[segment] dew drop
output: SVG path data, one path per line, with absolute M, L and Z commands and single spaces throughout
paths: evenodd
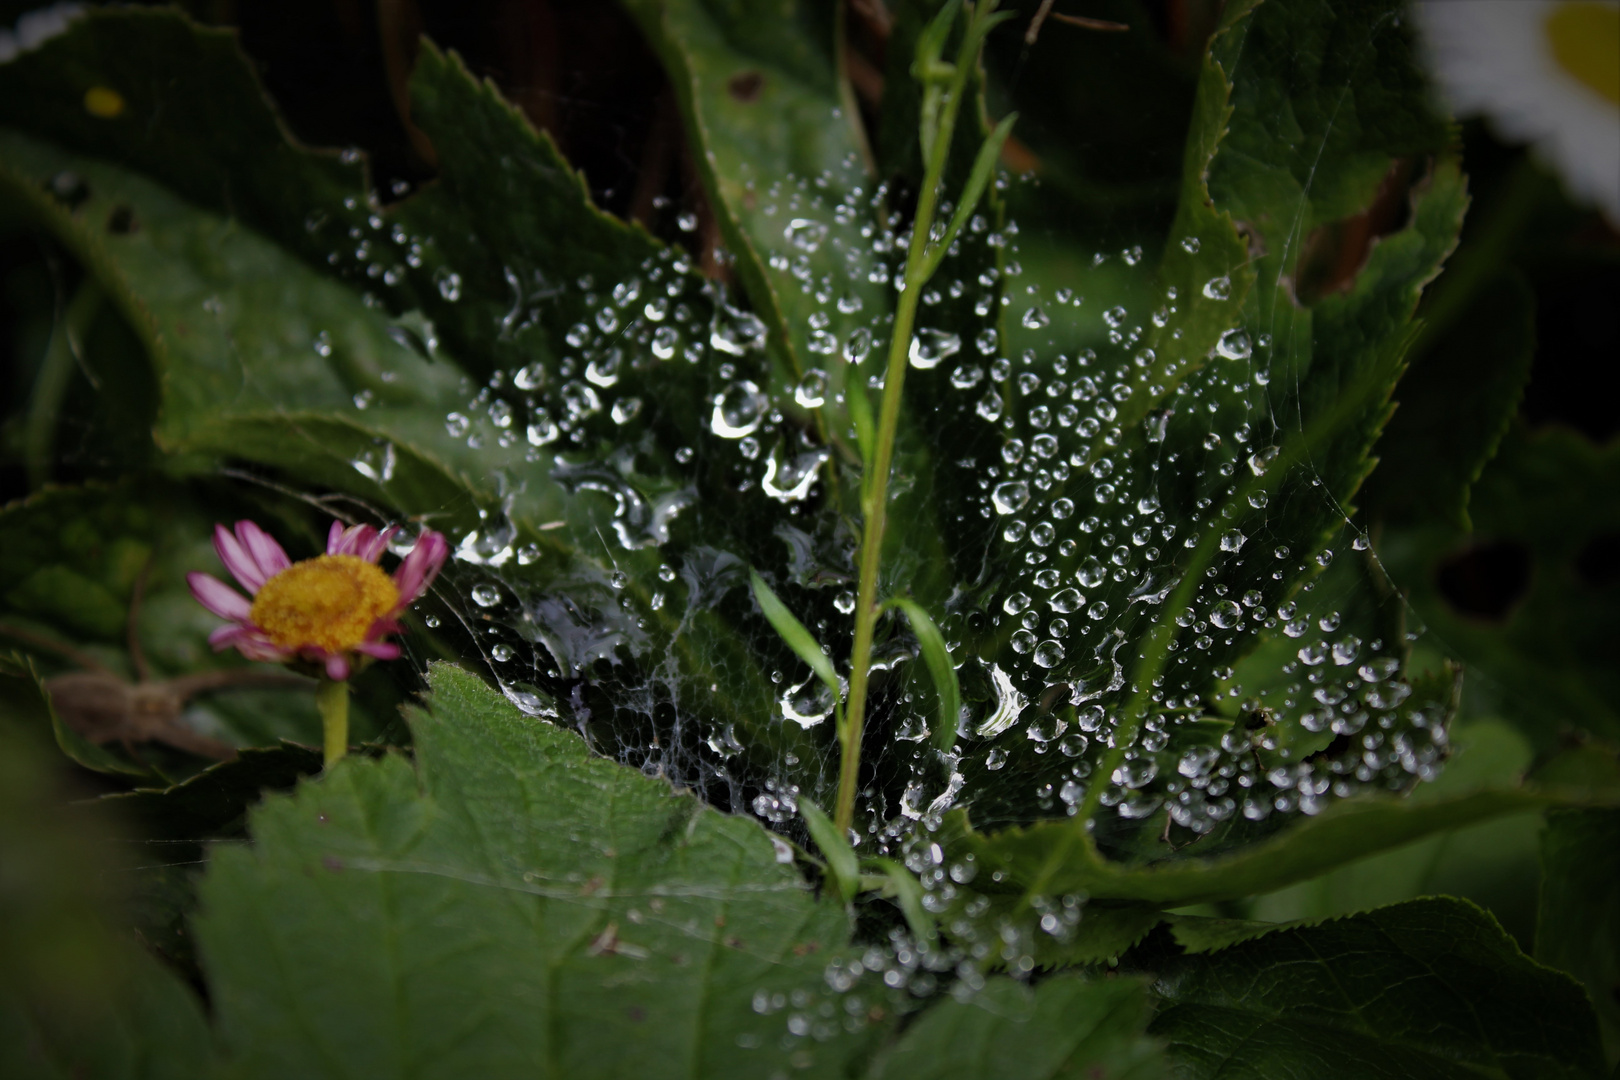
M 1223 301 L 1229 299 L 1231 286 L 1230 279 L 1224 275 L 1212 279 L 1203 286 L 1202 293 L 1208 299 Z
M 824 404 L 828 380 L 827 373 L 819 369 L 809 369 L 795 389 L 795 401 L 801 406 L 807 408 L 817 408 Z
M 736 439 L 750 434 L 758 428 L 769 404 L 767 399 L 753 381 L 741 380 L 731 384 L 720 394 L 715 397 L 711 423 L 712 432 L 720 437 Z
M 997 485 L 992 492 L 992 501 L 997 513 L 1003 515 L 1013 514 L 1029 502 L 1029 485 L 1023 481 L 1007 481 Z
M 500 601 L 501 595 L 499 588 L 493 584 L 483 583 L 474 587 L 471 592 L 472 599 L 481 607 L 492 607 Z
M 956 334 L 935 329 L 922 329 L 914 336 L 910 345 L 909 358 L 911 365 L 920 370 L 932 369 L 945 359 L 959 351 L 961 347 L 960 337 Z
M 1219 355 L 1227 359 L 1240 360 L 1249 358 L 1253 352 L 1249 336 L 1243 329 L 1233 329 L 1225 332 L 1218 341 L 1216 349 Z

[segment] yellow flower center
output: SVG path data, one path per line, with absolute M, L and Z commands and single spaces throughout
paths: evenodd
M 364 642 L 373 623 L 393 610 L 399 601 L 398 591 L 388 576 L 374 564 L 354 555 L 324 555 L 291 565 L 263 584 L 252 605 L 250 619 L 279 646 L 290 649 L 318 647 L 333 653 L 345 652 Z
M 1554 58 L 1564 71 L 1614 104 L 1620 106 L 1620 8 L 1584 0 L 1562 3 L 1547 16 L 1545 29 Z

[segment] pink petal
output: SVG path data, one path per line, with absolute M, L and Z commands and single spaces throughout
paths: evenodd
M 443 535 L 435 531 L 427 530 L 421 536 L 414 547 L 405 557 L 394 576 L 395 585 L 400 595 L 399 610 L 412 603 L 426 592 L 444 563 L 449 551 L 448 544 Z
M 345 681 L 350 675 L 350 664 L 346 657 L 340 654 L 327 656 L 325 663 L 326 676 L 333 681 Z
M 250 519 L 237 522 L 235 529 L 237 537 L 257 563 L 267 580 L 290 566 L 290 561 L 281 546 L 267 533 Z
M 253 660 L 281 662 L 291 658 L 293 654 L 269 641 L 256 627 L 233 624 L 217 628 L 209 637 L 210 644 L 216 652 L 234 646 L 246 657 Z
M 220 617 L 237 622 L 245 622 L 251 611 L 251 603 L 228 585 L 209 575 L 199 572 L 192 572 L 187 575 L 187 583 L 195 599 L 212 613 Z
M 357 552 L 359 556 L 375 564 L 386 549 L 389 541 L 399 530 L 397 526 L 389 526 L 376 535 L 370 542 Z
M 222 562 L 234 577 L 252 594 L 256 594 L 267 578 L 257 562 L 235 535 L 221 525 L 215 525 L 214 546 Z
M 343 554 L 358 555 L 362 548 L 366 546 L 375 534 L 375 530 L 371 526 L 362 524 L 346 528 L 337 539 L 335 545 L 329 545 L 329 554 Z
M 354 650 L 381 660 L 394 660 L 400 656 L 401 650 L 397 644 L 385 642 L 365 642 L 356 646 Z
M 332 555 L 341 553 L 339 546 L 341 541 L 345 534 L 345 529 L 341 521 L 334 520 L 330 526 L 327 547 L 327 554 Z

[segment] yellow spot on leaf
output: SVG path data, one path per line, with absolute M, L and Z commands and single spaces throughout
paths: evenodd
M 250 619 L 278 645 L 291 650 L 314 646 L 333 653 L 345 652 L 364 642 L 373 624 L 396 608 L 400 597 L 391 579 L 374 564 L 354 555 L 324 555 L 292 565 L 265 583 L 253 602 Z
M 93 116 L 103 119 L 113 119 L 122 114 L 126 107 L 125 99 L 115 90 L 102 86 L 95 86 L 87 90 L 84 97 L 84 108 Z

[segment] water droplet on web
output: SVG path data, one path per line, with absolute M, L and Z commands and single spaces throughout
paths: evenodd
M 834 597 L 833 606 L 841 614 L 848 615 L 855 610 L 856 598 L 854 594 L 846 590 L 839 593 Z
M 313 347 L 316 354 L 322 357 L 329 357 L 332 353 L 332 342 L 329 333 L 325 331 L 320 331 L 313 340 Z
M 830 688 L 813 674 L 802 683 L 788 688 L 778 699 L 784 717 L 807 729 L 823 722 L 832 714 L 835 704 L 834 696 Z
M 920 370 L 932 369 L 945 359 L 959 351 L 961 344 L 959 336 L 950 332 L 927 328 L 917 331 L 910 344 L 909 357 L 911 365 Z
M 1003 609 L 1006 613 L 1014 615 L 1020 614 L 1030 608 L 1032 602 L 1030 597 L 1022 592 L 1015 592 L 1007 597 L 1003 602 Z
M 545 383 L 545 367 L 539 362 L 534 362 L 518 370 L 513 377 L 514 384 L 517 388 L 525 390 L 532 390 L 540 388 Z
M 593 358 L 587 366 L 585 374 L 587 379 L 598 387 L 610 388 L 618 382 L 623 360 L 622 350 L 615 348 L 604 355 Z
M 631 422 L 640 414 L 643 404 L 642 398 L 631 396 L 615 400 L 611 410 L 612 419 L 617 423 L 623 425 Z
M 975 410 L 978 416 L 989 421 L 996 421 L 1001 415 L 1004 403 L 1000 395 L 994 390 L 990 390 L 977 404 Z
M 658 329 L 653 333 L 650 343 L 650 348 L 653 354 L 657 359 L 666 361 L 672 359 L 676 352 L 679 341 L 679 334 L 673 327 L 665 326 Z
M 1196 237 L 1188 236 L 1181 241 L 1181 246 L 1183 250 L 1190 254 L 1195 254 L 1200 250 L 1201 246 L 1200 240 Z
M 511 660 L 515 654 L 514 650 L 508 645 L 502 643 L 494 646 L 491 650 L 491 656 L 498 662 L 506 662 Z
M 562 387 L 560 395 L 569 421 L 577 421 L 585 419 L 599 412 L 601 408 L 600 398 L 591 387 L 577 380 L 571 380 Z
M 1080 609 L 1084 605 L 1085 599 L 1077 590 L 1071 587 L 1062 590 L 1054 594 L 1050 599 L 1049 604 L 1053 611 L 1060 613 L 1072 613 Z
M 1210 622 L 1218 628 L 1231 629 L 1240 625 L 1243 620 L 1243 612 L 1237 604 L 1229 600 L 1223 600 L 1216 604 L 1210 615 Z
M 1022 326 L 1028 329 L 1040 329 L 1049 325 L 1050 319 L 1041 307 L 1034 306 L 1025 311 L 1020 321 Z
M 1052 668 L 1062 662 L 1065 657 L 1065 650 L 1060 643 L 1054 640 L 1046 640 L 1036 647 L 1033 657 L 1035 663 L 1044 668 Z
M 1088 556 L 1079 568 L 1076 575 L 1081 585 L 1090 588 L 1094 588 L 1102 583 L 1106 576 L 1106 569 L 1095 556 Z
M 986 328 L 979 333 L 975 340 L 975 346 L 978 352 L 987 356 L 994 355 L 997 347 L 998 336 L 994 328 Z
M 458 301 L 461 293 L 462 280 L 459 274 L 442 267 L 434 276 L 438 291 L 444 300 L 452 303 Z
M 1239 530 L 1234 529 L 1222 534 L 1220 541 L 1221 550 L 1229 552 L 1235 552 L 1241 549 L 1247 541 L 1247 537 Z
M 851 333 L 845 344 L 843 355 L 845 360 L 852 365 L 859 365 L 869 353 L 872 345 L 872 333 L 865 327 L 860 327 Z
M 678 215 L 676 220 L 677 226 L 682 232 L 691 233 L 697 230 L 699 222 L 696 213 L 689 211 L 684 211 Z
M 1003 515 L 1014 513 L 1028 503 L 1030 496 L 1028 483 L 1024 481 L 1007 481 L 999 484 L 992 490 L 992 502 L 997 513 Z
M 471 592 L 472 598 L 480 607 L 490 607 L 499 603 L 501 596 L 500 590 L 497 586 L 487 583 L 483 583 L 474 587 Z
M 757 429 L 769 405 L 768 399 L 761 393 L 757 384 L 747 380 L 741 380 L 731 384 L 720 394 L 715 397 L 710 429 L 720 437 L 735 439 L 748 435 Z
M 807 495 L 817 476 L 819 468 L 831 455 L 827 448 L 818 448 L 790 457 L 780 447 L 769 459 L 761 484 L 765 493 L 782 502 L 794 502 L 802 499 Z
M 1220 356 L 1229 359 L 1240 360 L 1249 358 L 1253 352 L 1249 336 L 1246 331 L 1239 329 L 1233 329 L 1225 332 L 1218 341 L 1216 349 Z
M 1114 772 L 1111 778 L 1114 783 L 1130 789 L 1141 788 L 1153 780 L 1158 774 L 1158 764 L 1153 758 L 1144 757 L 1122 763 Z
M 819 369 L 809 369 L 795 389 L 795 401 L 801 406 L 807 408 L 816 408 L 824 405 L 828 379 L 827 373 Z
M 1038 639 L 1034 633 L 1027 629 L 1023 629 L 1014 633 L 1009 641 L 1013 650 L 1021 655 L 1030 653 L 1035 647 Z
M 1203 286 L 1202 293 L 1208 299 L 1223 301 L 1229 299 L 1231 286 L 1230 279 L 1225 275 L 1211 279 Z
M 996 704 L 990 715 L 975 730 L 978 736 L 988 738 L 998 735 L 1015 723 L 1024 710 L 1027 699 L 1017 690 L 1009 676 L 992 662 L 986 666 L 996 693 Z
M 1264 474 L 1271 464 L 1280 455 L 1280 447 L 1274 446 L 1258 451 L 1251 455 L 1248 461 L 1249 468 L 1254 475 L 1259 476 Z
M 560 435 L 560 429 L 545 409 L 537 409 L 532 415 L 527 428 L 527 438 L 530 444 L 536 447 L 546 445 L 556 440 Z
M 816 252 L 825 241 L 829 233 L 829 225 L 812 219 L 795 218 L 784 228 L 784 238 L 795 248 L 808 254 Z
M 978 384 L 983 379 L 983 369 L 977 365 L 965 364 L 958 366 L 951 374 L 951 384 L 958 389 L 968 389 Z
M 469 418 L 458 412 L 453 412 L 446 415 L 446 432 L 453 438 L 460 438 L 466 435 L 470 426 Z
M 998 771 L 1006 766 L 1007 758 L 1007 752 L 999 747 L 991 749 L 985 759 L 985 768 L 990 771 Z

